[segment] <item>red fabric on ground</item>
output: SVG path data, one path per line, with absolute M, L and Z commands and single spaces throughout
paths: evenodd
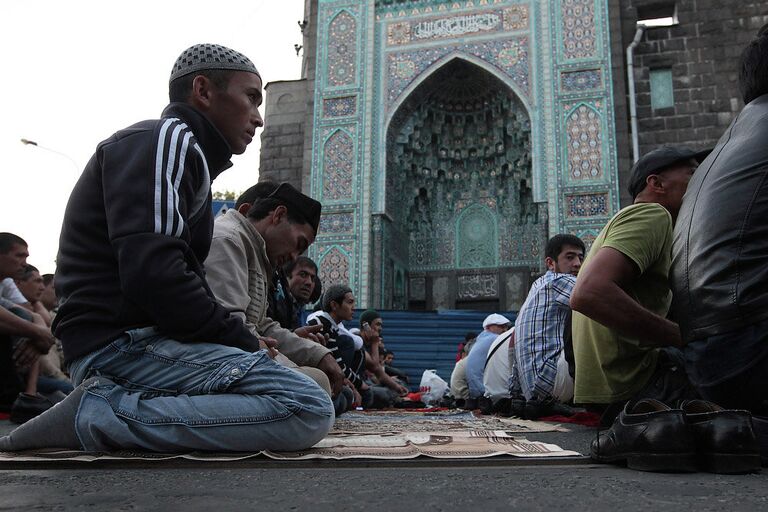
M 552 416 L 542 417 L 538 419 L 540 421 L 566 423 L 571 423 L 578 424 L 590 427 L 598 427 L 600 424 L 600 415 L 593 412 L 579 412 L 570 417 L 562 416 Z
M 411 392 L 413 393 L 409 393 L 406 395 L 406 399 L 412 401 L 416 402 L 421 401 L 421 393 L 419 392 Z

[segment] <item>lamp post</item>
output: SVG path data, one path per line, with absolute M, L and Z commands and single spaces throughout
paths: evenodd
M 82 169 L 78 164 L 73 158 L 68 155 L 64 153 L 48 147 L 40 145 L 38 142 L 24 138 L 21 138 L 20 141 L 23 144 L 29 146 L 33 146 L 58 155 L 63 157 L 67 159 L 72 163 L 78 173 Z

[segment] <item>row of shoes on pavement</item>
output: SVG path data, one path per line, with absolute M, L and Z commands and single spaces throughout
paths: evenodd
M 582 410 L 559 402 L 553 399 L 545 400 L 527 400 L 521 396 L 508 398 L 503 398 L 494 402 L 488 397 L 484 396 L 476 399 L 469 398 L 462 404 L 457 404 L 462 408 L 466 410 L 474 410 L 479 409 L 482 414 L 498 414 L 508 417 L 513 416 L 524 419 L 533 420 L 549 416 L 564 416 L 569 417 Z
M 768 418 L 753 417 L 749 411 L 724 409 L 716 404 L 702 400 L 690 400 L 681 402 L 677 408 L 671 408 L 660 401 L 649 399 L 628 402 L 607 431 L 599 432 L 591 447 L 591 459 L 605 463 L 626 463 L 629 468 L 644 471 L 673 472 L 686 472 L 703 471 L 725 474 L 740 474 L 758 471 L 762 463 L 768 463 Z

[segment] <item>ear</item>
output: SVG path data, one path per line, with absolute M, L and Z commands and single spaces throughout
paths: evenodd
M 553 271 L 555 270 L 556 262 L 550 257 L 546 257 L 545 260 L 545 264 L 548 270 Z
M 271 215 L 271 219 L 274 224 L 279 224 L 283 219 L 287 217 L 287 209 L 284 205 L 279 205 L 273 211 Z
M 191 93 L 190 94 L 190 101 L 192 105 L 203 111 L 207 111 L 211 105 L 211 96 L 213 88 L 213 85 L 209 79 L 202 75 L 197 75 L 193 80 Z
M 237 210 L 241 215 L 246 216 L 252 205 L 252 203 L 243 203 L 237 209 Z
M 648 189 L 658 193 L 663 190 L 663 181 L 660 176 L 655 174 L 650 174 L 646 179 L 646 185 Z

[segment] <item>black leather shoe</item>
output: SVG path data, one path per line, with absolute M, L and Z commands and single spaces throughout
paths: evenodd
M 768 417 L 764 416 L 752 416 L 754 430 L 756 435 L 760 451 L 762 464 L 764 467 L 768 467 Z
M 750 412 L 745 410 L 726 410 L 716 404 L 702 400 L 689 400 L 681 403 L 681 407 L 685 413 L 693 436 L 701 469 L 712 473 L 731 474 L 747 473 L 759 470 L 761 465 L 759 449 L 753 426 Z
M 9 420 L 14 423 L 22 424 L 41 414 L 52 407 L 55 404 L 40 394 L 32 395 L 20 392 L 12 406 Z
M 625 461 L 628 468 L 645 471 L 692 472 L 697 470 L 695 445 L 684 412 L 679 409 L 671 409 L 661 402 L 650 399 L 628 402 L 609 430 L 599 433 L 591 446 L 591 457 L 598 462 L 611 463 L 621 463 Z

